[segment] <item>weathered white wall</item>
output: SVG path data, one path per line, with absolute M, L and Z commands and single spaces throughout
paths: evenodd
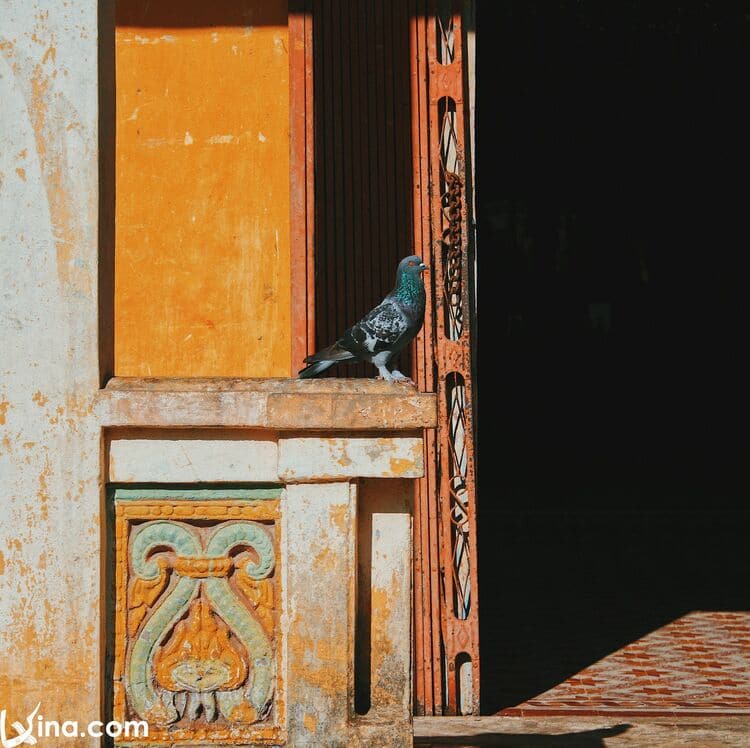
M 97 304 L 97 32 L 96 3 L 92 0 L 3 0 L 0 16 L 0 520 L 0 708 L 8 708 L 10 719 L 24 718 L 40 700 L 42 713 L 50 718 L 87 720 L 98 717 L 100 546 L 99 432 L 91 411 L 98 382 L 96 346 Z

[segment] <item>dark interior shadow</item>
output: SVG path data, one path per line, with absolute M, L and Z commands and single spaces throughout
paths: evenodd
M 742 32 L 726 11 L 709 2 L 687 17 L 678 3 L 598 5 L 567 1 L 550 6 L 510 0 L 478 4 L 478 29 L 479 390 L 479 579 L 483 713 L 493 713 L 537 695 L 608 654 L 693 610 L 749 610 L 746 481 L 738 412 L 748 372 L 738 348 L 746 337 L 744 276 L 738 263 L 750 232 L 735 185 L 748 172 L 747 113 L 734 96 L 745 57 Z
M 115 135 L 115 16 L 113 3 L 108 0 L 98 0 L 98 147 L 99 151 L 98 164 L 99 190 L 98 223 L 98 326 L 99 384 L 102 388 L 114 373 L 114 270 L 115 232 Z
M 287 2 L 278 0 L 213 0 L 207 3 L 200 0 L 116 0 L 117 25 L 132 27 L 150 27 L 177 28 L 239 26 L 249 27 L 266 25 L 283 26 L 287 24 L 288 11 Z
M 611 727 L 575 732 L 553 734 L 549 735 L 536 733 L 514 733 L 500 734 L 486 733 L 462 736 L 453 736 L 439 739 L 427 738 L 415 738 L 414 746 L 431 746 L 435 748 L 439 746 L 461 746 L 465 748 L 471 748 L 485 746 L 496 746 L 500 748 L 605 748 L 604 739 L 624 734 L 632 727 L 628 724 L 619 724 Z
M 350 326 L 367 313 L 393 288 L 397 262 L 412 252 L 412 180 L 409 23 L 409 5 L 398 0 L 312 0 L 314 36 L 315 146 L 316 341 L 318 349 L 331 344 Z M 370 364 L 335 366 L 328 375 L 342 377 L 372 377 L 375 371 Z M 393 364 L 403 372 L 410 372 L 410 352 L 406 349 Z M 429 248 L 414 248 L 418 254 Z
M 633 514 L 591 514 L 583 512 L 564 514 L 495 513 L 485 517 L 481 538 L 482 620 L 482 694 L 486 714 L 516 705 L 543 692 L 590 665 L 693 610 L 750 610 L 746 581 L 750 571 L 741 541 L 750 520 L 750 512 Z

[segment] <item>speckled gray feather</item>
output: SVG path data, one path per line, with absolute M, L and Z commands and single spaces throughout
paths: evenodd
M 342 362 L 353 363 L 368 361 L 377 367 L 381 376 L 389 382 L 409 379 L 397 371 L 389 371 L 387 365 L 399 352 L 413 340 L 423 324 L 425 308 L 425 292 L 422 274 L 426 267 L 419 257 L 412 255 L 401 261 L 397 269 L 395 286 L 382 302 L 349 329 L 332 345 L 306 358 L 307 367 L 299 372 L 299 378 L 308 378 L 317 376 L 335 364 Z

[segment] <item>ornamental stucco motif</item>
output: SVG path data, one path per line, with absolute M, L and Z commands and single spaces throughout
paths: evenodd
M 277 665 L 276 596 L 277 563 L 275 500 L 242 505 L 186 502 L 136 502 L 117 507 L 116 547 L 118 601 L 116 613 L 115 714 L 128 719 L 140 719 L 149 722 L 149 742 L 183 742 L 199 740 L 220 743 L 272 738 L 280 717 L 277 699 Z

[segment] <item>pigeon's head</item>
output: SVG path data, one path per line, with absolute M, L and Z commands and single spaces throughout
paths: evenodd
M 399 263 L 397 274 L 399 278 L 404 274 L 414 277 L 419 277 L 428 267 L 419 256 L 413 255 L 405 258 Z

